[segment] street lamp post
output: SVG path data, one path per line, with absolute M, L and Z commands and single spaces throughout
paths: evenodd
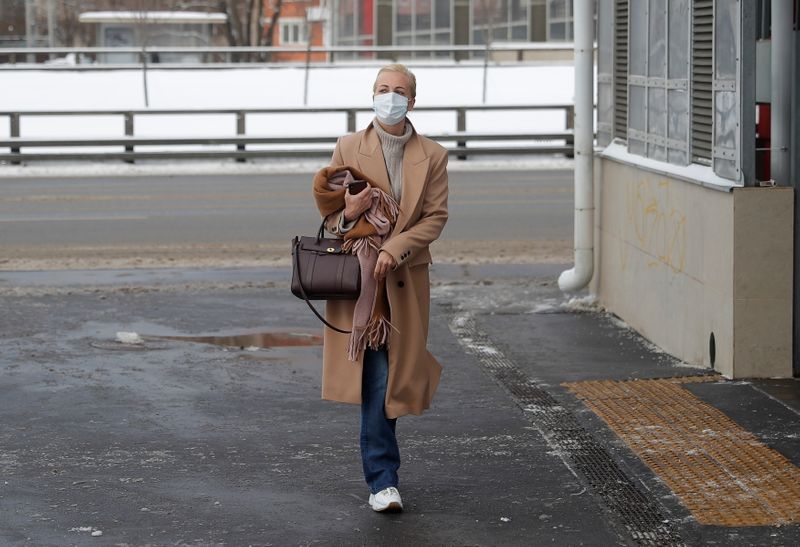
M 26 32 L 26 44 L 29 49 L 35 46 L 35 41 L 36 25 L 33 0 L 25 0 L 25 10 Z M 33 54 L 28 54 L 26 57 L 28 63 L 34 63 L 35 59 Z

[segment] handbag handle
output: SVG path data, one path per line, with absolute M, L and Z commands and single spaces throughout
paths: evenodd
M 328 217 L 329 216 L 325 216 L 322 220 L 319 228 L 317 233 L 316 240 L 316 241 L 318 245 L 320 241 L 324 236 L 325 222 L 327 221 Z
M 326 326 L 335 331 L 344 334 L 351 334 L 352 331 L 348 331 L 337 328 L 328 322 L 316 309 L 309 300 L 303 286 L 302 276 L 300 270 L 299 259 L 297 256 L 297 250 L 300 244 L 298 239 L 293 248 L 293 261 L 295 272 L 299 281 L 298 285 L 304 300 L 312 311 Z M 324 218 L 323 220 L 323 224 L 320 228 L 320 232 L 322 231 L 324 224 Z M 322 236 L 318 234 L 320 240 Z

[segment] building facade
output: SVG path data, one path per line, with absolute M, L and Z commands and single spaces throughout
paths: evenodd
M 110 11 L 106 12 L 85 12 L 80 15 L 79 20 L 82 24 L 94 26 L 96 34 L 95 43 L 100 47 L 112 48 L 117 47 L 133 48 L 145 44 L 152 47 L 208 47 L 213 45 L 213 27 L 226 24 L 227 18 L 225 14 L 217 13 L 180 11 Z M 177 53 L 150 54 L 150 62 L 179 63 L 195 63 L 202 62 L 202 54 L 187 52 Z M 139 62 L 139 55 L 135 53 L 103 53 L 97 59 L 103 63 L 122 64 Z
M 272 0 L 263 0 L 263 5 L 228 4 L 229 27 L 216 20 L 222 5 L 210 0 L 171 0 L 159 3 L 154 0 L 88 0 L 79 4 L 79 10 L 67 4 L 48 3 L 43 0 L 4 0 L 0 5 L 0 40 L 7 45 L 105 46 L 112 45 L 139 46 L 142 42 L 141 21 L 133 21 L 135 13 L 148 13 L 149 26 L 155 28 L 150 44 L 184 46 L 227 45 L 255 45 L 252 39 L 243 39 L 258 19 L 254 14 L 260 8 L 260 26 L 271 35 L 271 44 L 298 50 L 271 54 L 268 60 L 298 62 L 387 57 L 370 53 L 339 52 L 333 55 L 305 51 L 308 47 L 391 46 L 481 46 L 498 43 L 571 42 L 573 35 L 573 0 L 284 0 L 279 3 Z M 453 58 L 482 57 L 484 53 L 420 52 L 392 54 L 392 58 Z M 208 27 L 202 27 L 192 21 L 172 25 L 164 18 L 191 12 L 209 14 Z
M 307 45 L 309 38 L 312 46 L 419 46 L 482 45 L 503 42 L 568 42 L 572 40 L 572 0 L 302 0 L 285 2 L 281 4 L 281 28 L 273 41 L 275 45 Z M 416 52 L 399 55 L 404 58 L 452 58 L 455 54 L 447 52 Z M 375 58 L 374 53 L 337 53 L 335 58 Z M 281 54 L 280 59 L 299 60 L 302 54 Z
M 572 37 L 572 0 L 332 0 L 331 6 L 333 41 L 334 45 L 392 45 L 396 46 L 459 45 L 484 45 L 488 42 L 529 42 L 570 41 Z M 450 56 L 446 53 L 418 53 L 414 56 Z
M 330 20 L 329 7 L 324 0 L 297 0 L 288 2 L 284 0 L 281 4 L 276 25 L 272 32 L 272 45 L 277 46 L 295 47 L 299 50 L 295 52 L 278 52 L 271 54 L 270 60 L 277 62 L 302 62 L 308 60 L 314 62 L 323 62 L 328 59 L 328 55 L 320 52 L 307 52 L 308 46 L 319 47 L 330 45 L 330 32 L 328 28 L 328 21 Z M 269 0 L 265 0 L 264 9 L 264 26 L 268 29 L 275 12 L 275 4 Z
M 591 286 L 603 304 L 659 346 L 692 364 L 712 367 L 729 377 L 787 377 L 797 374 L 795 344 L 795 198 L 797 144 L 777 147 L 775 128 L 769 129 L 770 110 L 781 109 L 787 130 L 797 134 L 797 98 L 775 96 L 776 81 L 788 82 L 794 95 L 798 94 L 797 37 L 791 2 L 785 2 L 790 11 L 777 20 L 788 26 L 789 38 L 777 40 L 774 14 L 769 14 L 769 2 L 734 0 L 598 0 L 597 130 L 599 151 L 595 161 L 595 276 Z M 771 38 L 771 45 L 792 43 L 788 55 L 757 54 L 766 41 L 758 38 Z M 775 169 L 777 159 L 787 168 Z M 775 62 L 787 63 L 777 71 Z

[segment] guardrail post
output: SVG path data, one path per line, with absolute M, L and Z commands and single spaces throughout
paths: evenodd
M 456 108 L 457 120 L 457 128 L 456 128 L 458 132 L 466 132 L 466 110 L 463 108 Z M 466 141 L 457 141 L 457 148 L 464 149 L 467 145 Z M 459 154 L 456 159 L 463 160 L 467 160 L 467 154 Z
M 236 115 L 237 123 L 237 137 L 244 137 L 246 134 L 246 117 L 244 111 L 238 111 Z M 245 143 L 241 143 L 237 145 L 237 151 L 245 152 L 246 148 Z M 237 157 L 236 162 L 245 162 L 247 158 L 243 157 Z
M 566 120 L 566 130 L 574 130 L 574 106 L 569 106 L 565 108 Z M 566 139 L 566 143 L 571 149 L 564 154 L 568 158 L 574 158 L 574 132 L 573 135 L 568 136 Z
M 356 111 L 351 109 L 347 111 L 347 131 L 350 133 L 354 133 L 356 130 Z
M 126 137 L 134 137 L 134 114 L 131 112 L 125 112 L 124 117 L 125 133 Z M 125 145 L 125 153 L 133 153 L 134 149 L 133 145 Z M 125 160 L 127 164 L 128 163 L 133 163 L 135 162 L 131 159 Z
M 19 113 L 11 113 L 10 118 L 10 135 L 12 138 L 20 136 L 20 117 Z M 12 147 L 10 151 L 13 154 L 20 154 L 20 147 Z M 20 164 L 20 161 L 13 161 L 11 162 L 14 166 Z

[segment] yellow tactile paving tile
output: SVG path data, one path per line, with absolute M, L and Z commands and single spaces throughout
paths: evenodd
M 752 526 L 800 523 L 800 469 L 775 450 L 771 449 L 716 408 L 698 399 L 680 384 L 720 380 L 715 375 L 678 378 L 620 381 L 588 381 L 563 384 L 609 425 L 615 432 L 670 488 L 701 524 L 724 526 Z

